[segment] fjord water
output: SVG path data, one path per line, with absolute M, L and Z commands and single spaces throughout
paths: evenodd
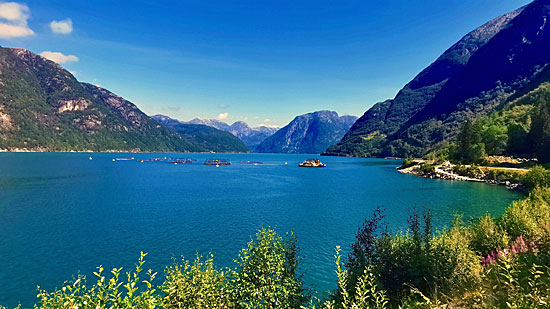
M 308 288 L 324 293 L 335 286 L 333 254 L 335 246 L 340 245 L 345 251 L 352 242 L 358 227 L 376 206 L 384 206 L 390 229 L 405 228 L 409 209 L 415 206 L 432 210 L 436 227 L 447 226 L 455 213 L 464 214 L 466 219 L 488 213 L 499 215 L 511 201 L 520 198 L 518 194 L 503 188 L 484 184 L 426 179 L 398 173 L 395 168 L 401 161 L 377 159 L 322 157 L 328 167 L 319 169 L 299 168 L 298 163 L 311 156 L 305 155 L 252 154 L 183 154 L 179 156 L 198 159 L 196 163 L 175 165 L 161 162 L 111 161 L 118 157 L 133 157 L 143 159 L 175 155 L 162 154 L 3 153 L 0 157 L 0 305 L 11 306 L 21 303 L 27 308 L 36 302 L 36 285 L 51 291 L 80 272 L 92 279 L 96 266 L 132 268 L 141 251 L 148 252 L 146 267 L 162 274 L 164 267 L 182 256 L 193 260 L 196 253 L 203 255 L 213 252 L 218 266 L 233 266 L 232 261 L 259 227 L 276 227 L 279 232 L 293 231 L 297 236 L 303 261 L 302 269 Z M 230 166 L 205 166 L 200 163 L 209 158 L 228 159 L 234 163 Z M 238 164 L 249 161 L 263 161 L 263 165 Z

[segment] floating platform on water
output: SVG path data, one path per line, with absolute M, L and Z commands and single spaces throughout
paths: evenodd
M 195 159 L 185 158 L 171 158 L 167 160 L 168 163 L 177 164 L 188 164 L 192 163 L 196 161 Z
M 299 164 L 299 167 L 326 167 L 326 164 L 323 163 L 318 159 L 311 158 Z
M 231 165 L 231 162 L 227 160 L 212 159 L 208 159 L 202 164 L 207 165 L 217 165 L 215 166 L 224 165 Z
M 112 160 L 114 161 L 130 161 L 136 159 L 133 157 L 129 158 L 116 158 Z
M 241 161 L 240 164 L 256 165 L 260 165 L 265 163 L 264 162 L 254 161 Z
M 138 161 L 143 163 L 144 162 L 160 162 L 163 160 L 160 158 L 153 158 L 149 159 L 139 159 Z

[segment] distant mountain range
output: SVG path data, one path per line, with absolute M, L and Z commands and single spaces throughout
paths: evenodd
M 330 155 L 355 156 L 404 156 L 409 155 L 420 156 L 443 146 L 456 136 L 467 120 L 486 115 L 500 108 L 515 98 L 532 90 L 550 79 L 550 27 L 546 24 L 550 17 L 550 0 L 537 0 L 517 10 L 501 16 L 472 31 L 442 54 L 437 60 L 421 72 L 399 92 L 395 98 L 374 105 L 356 122 L 341 141 L 327 150 L 325 154 Z
M 199 124 L 184 123 L 166 116 L 160 115 L 156 115 L 151 117 L 159 123 L 173 130 L 182 136 L 193 140 L 198 144 L 215 152 L 250 152 L 246 145 L 237 137 L 230 133 L 216 128 L 215 127 Z
M 220 141 L 210 142 L 203 135 L 226 134 L 220 131 L 214 132 L 209 127 L 193 128 L 191 133 L 179 134 L 161 125 L 143 113 L 132 103 L 102 88 L 89 84 L 78 82 L 75 77 L 56 63 L 24 49 L 0 48 L 0 150 L 9 151 L 25 150 L 40 151 L 143 151 L 166 152 L 204 152 L 219 148 Z M 223 149 L 223 151 L 247 151 L 242 142 L 237 148 Z
M 274 134 L 263 141 L 256 149 L 257 152 L 272 153 L 303 153 L 318 154 L 326 150 L 328 146 L 332 145 L 340 140 L 358 118 L 354 116 L 339 116 L 335 111 L 319 111 L 295 117 L 289 124 L 279 130 Z
M 246 146 L 253 151 L 255 151 L 256 147 L 264 140 L 276 132 L 280 128 L 273 127 L 261 126 L 253 128 L 243 121 L 237 121 L 230 125 L 224 122 L 214 119 L 196 118 L 186 122 L 179 122 L 181 123 L 206 125 L 224 131 L 231 133 L 243 141 Z
M 258 145 L 264 140 L 268 137 L 275 133 L 279 128 L 263 126 L 252 128 L 246 123 L 242 121 L 237 121 L 230 125 L 224 122 L 214 119 L 196 118 L 186 123 L 195 124 L 201 124 L 213 127 L 223 131 L 229 132 L 241 139 L 247 147 L 248 147 L 253 151 L 255 151 Z

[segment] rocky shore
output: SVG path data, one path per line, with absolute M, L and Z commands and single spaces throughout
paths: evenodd
M 511 168 L 479 167 L 474 167 L 467 165 L 461 166 L 453 164 L 447 161 L 438 165 L 429 161 L 417 160 L 413 162 L 414 165 L 407 167 L 398 167 L 397 170 L 402 173 L 409 174 L 432 179 L 436 179 L 460 181 L 482 182 L 494 185 L 504 186 L 509 189 L 524 191 L 524 187 L 518 179 L 509 179 L 510 177 L 504 177 L 501 179 L 494 177 L 497 171 L 501 173 L 521 175 L 527 172 L 527 169 Z M 459 174 L 458 169 L 466 170 L 469 172 L 467 176 Z M 490 171 L 492 170 L 493 177 L 490 177 Z

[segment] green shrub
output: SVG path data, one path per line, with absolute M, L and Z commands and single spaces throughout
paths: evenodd
M 249 242 L 247 248 L 243 249 L 236 260 L 237 268 L 233 273 L 234 298 L 239 307 L 248 308 L 297 308 L 308 300 L 304 295 L 303 284 L 297 273 L 298 263 L 296 241 L 294 234 L 287 234 L 286 240 L 273 230 L 269 229 L 261 229 L 256 235 L 256 239 Z
M 349 272 L 343 269 L 341 262 L 340 249 L 341 248 L 337 247 L 335 256 L 336 260 L 338 281 L 338 289 L 342 296 L 342 301 L 338 303 L 338 307 L 347 308 L 380 308 L 378 309 L 386 308 L 389 300 L 385 292 L 378 287 L 375 276 L 370 266 L 365 267 L 362 274 L 358 279 L 356 283 L 353 287 L 353 294 L 348 293 L 349 285 L 348 280 L 349 276 Z M 334 305 L 334 303 L 330 303 L 330 305 Z M 332 308 L 329 305 L 328 308 Z
M 500 247 L 507 247 L 509 240 L 508 236 L 505 232 L 494 220 L 490 215 L 486 215 L 471 225 L 469 229 L 471 236 L 470 247 L 481 256 L 483 256 Z
M 155 308 L 159 302 L 159 298 L 151 283 L 157 275 L 150 270 L 147 273 L 147 280 L 141 280 L 139 276 L 143 269 L 144 258 L 147 254 L 141 253 L 141 256 L 134 272 L 126 272 L 126 282 L 120 279 L 122 268 L 116 269 L 116 268 L 111 271 L 112 276 L 108 279 L 102 274 L 104 269 L 100 266 L 94 274 L 98 278 L 96 284 L 87 289 L 84 276 L 80 276 L 74 281 L 70 283 L 66 283 L 61 289 L 53 292 L 48 292 L 43 290 L 39 290 L 38 298 L 40 299 L 40 305 L 35 305 L 35 308 Z
M 433 277 L 432 268 L 430 262 L 430 254 L 432 238 L 431 231 L 431 213 L 425 212 L 423 216 L 424 226 L 421 228 L 421 217 L 415 209 L 408 220 L 409 226 L 409 230 L 405 233 L 399 233 L 395 235 L 391 235 L 384 233 L 380 235 L 375 244 L 375 248 L 370 259 L 370 264 L 379 281 L 382 288 L 386 290 L 388 294 L 394 301 L 402 297 L 406 290 L 406 285 L 411 285 L 419 288 L 424 291 L 429 290 L 429 284 Z
M 529 190 L 531 190 L 537 187 L 550 187 L 550 171 L 540 166 L 536 166 L 531 168 L 527 174 L 523 177 L 522 182 Z
M 507 208 L 501 219 L 501 223 L 504 229 L 510 237 L 514 239 L 522 235 L 527 241 L 538 241 L 548 236 L 548 226 L 550 223 L 550 188 L 544 188 L 536 187 L 525 200 L 514 202 L 511 206 Z
M 424 163 L 415 168 L 417 172 L 418 172 L 423 175 L 429 175 L 434 173 L 435 171 L 436 164 L 434 164 Z
M 335 261 L 337 269 L 336 273 L 338 278 L 338 292 L 341 297 L 323 302 L 317 301 L 317 305 L 310 304 L 311 309 L 321 308 L 330 309 L 340 308 L 367 309 L 380 309 L 387 308 L 389 300 L 385 291 L 379 288 L 376 278 L 370 266 L 365 267 L 361 274 L 357 279 L 354 285 L 350 284 L 350 270 L 344 269 L 342 262 L 341 264 L 340 246 L 336 247 Z
M 470 242 L 471 236 L 467 229 L 463 224 L 461 220 L 457 218 L 451 229 L 442 231 L 433 239 L 431 248 L 430 257 L 433 280 L 431 284 L 439 289 L 439 291 L 432 291 L 447 294 L 453 294 L 476 285 L 480 280 L 480 276 L 481 268 L 479 256 L 470 248 Z
M 550 269 L 548 265 L 538 265 L 533 262 L 533 256 L 530 252 L 520 256 L 509 254 L 488 267 L 483 277 L 482 293 L 483 297 L 482 304 L 488 307 L 511 308 L 548 308 L 550 301 Z
M 230 299 L 232 291 L 224 273 L 214 269 L 213 257 L 211 254 L 203 263 L 198 255 L 192 266 L 188 261 L 184 260 L 183 265 L 176 264 L 166 269 L 166 279 L 160 290 L 165 293 L 162 302 L 162 308 L 233 308 L 234 306 Z
M 401 168 L 406 168 L 416 165 L 416 163 L 411 159 L 407 157 L 403 160 L 403 164 L 402 162 Z
M 462 165 L 455 165 L 453 169 L 455 173 L 461 176 L 463 176 L 473 178 L 481 178 L 485 177 L 485 173 L 483 171 L 480 167 L 474 165 L 470 166 Z
M 485 178 L 489 180 L 499 181 L 522 182 L 525 176 L 524 172 L 520 171 L 509 170 L 494 168 L 484 168 L 482 169 L 485 174 Z

